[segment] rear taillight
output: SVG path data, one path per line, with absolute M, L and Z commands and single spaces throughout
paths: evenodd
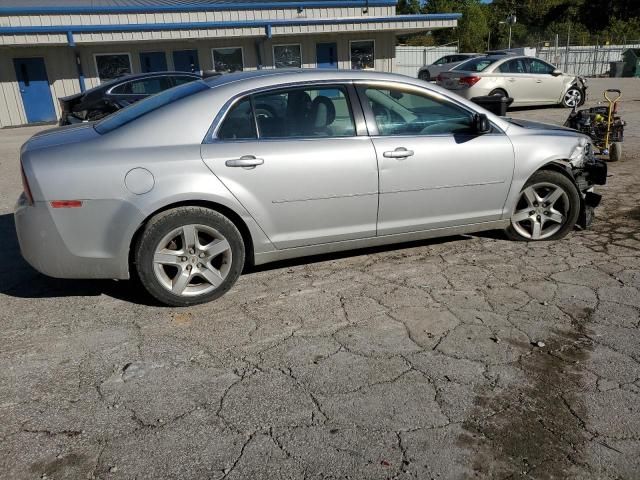
M 436 81 L 438 82 L 442 82 L 444 79 L 444 77 L 440 74 L 436 77 Z
M 470 87 L 474 85 L 479 81 L 481 80 L 481 77 L 477 76 L 465 76 L 459 78 L 459 84 L 464 85 Z
M 23 167 L 21 167 L 21 173 L 23 189 L 26 198 L 29 205 L 33 205 L 33 198 Z

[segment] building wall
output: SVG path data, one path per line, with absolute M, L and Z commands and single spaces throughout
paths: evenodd
M 25 124 L 27 123 L 13 64 L 13 58 L 34 57 L 44 58 L 52 96 L 57 115 L 61 116 L 57 99 L 80 92 L 80 87 L 75 59 L 75 51 L 80 55 L 87 89 L 98 85 L 99 81 L 94 56 L 98 53 L 130 53 L 132 73 L 141 73 L 139 53 L 162 51 L 166 52 L 168 70 L 174 69 L 172 54 L 174 50 L 197 49 L 201 70 L 213 70 L 212 47 L 242 47 L 245 70 L 257 69 L 258 63 L 256 48 L 256 38 L 236 38 L 218 39 L 212 38 L 202 40 L 122 43 L 87 45 L 79 45 L 74 49 L 70 47 L 22 47 L 0 48 L 0 127 Z M 273 68 L 273 45 L 301 44 L 303 68 L 316 68 L 316 44 L 335 42 L 338 48 L 339 69 L 350 69 L 350 42 L 356 40 L 375 40 L 375 70 L 392 72 L 395 54 L 395 36 L 393 32 L 363 32 L 351 34 L 338 34 L 283 36 L 260 40 L 262 60 L 264 68 Z

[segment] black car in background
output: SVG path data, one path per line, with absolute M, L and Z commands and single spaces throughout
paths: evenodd
M 200 75 L 194 73 L 174 71 L 176 72 L 156 72 L 123 76 L 105 83 L 81 93 L 59 99 L 62 114 L 58 125 L 66 125 L 97 120 L 106 116 L 132 103 L 170 88 L 202 78 Z

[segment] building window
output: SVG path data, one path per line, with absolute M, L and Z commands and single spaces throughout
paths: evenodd
M 366 41 L 354 41 L 350 42 L 350 48 L 351 68 L 357 70 L 371 70 L 375 68 L 375 55 L 374 40 L 368 40 Z
M 131 64 L 130 55 L 127 53 L 116 53 L 112 54 L 96 54 L 95 57 L 96 69 L 101 82 L 107 81 L 131 73 Z
M 277 45 L 273 46 L 273 55 L 275 68 L 302 68 L 301 53 L 301 46 L 298 44 L 293 44 L 291 45 Z
M 241 47 L 228 47 L 226 48 L 213 48 L 212 51 L 214 68 L 216 72 L 222 72 L 227 73 L 239 71 L 243 71 L 243 51 Z

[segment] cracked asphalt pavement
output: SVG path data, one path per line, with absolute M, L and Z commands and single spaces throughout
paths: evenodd
M 270 479 L 341 478 L 363 479 L 528 478 L 640 478 L 640 79 L 591 81 L 591 97 L 596 100 L 604 86 L 622 85 L 625 98 L 620 111 L 627 123 L 623 162 L 609 165 L 611 175 L 594 226 L 558 242 L 533 244 L 509 242 L 499 233 L 463 236 L 280 263 L 247 272 L 227 295 L 213 303 L 186 309 L 161 308 L 128 282 L 54 280 L 35 273 L 20 257 L 11 212 L 19 191 L 18 148 L 40 126 L 0 131 L 0 362 L 0 477 L 9 479 L 150 478 Z M 562 123 L 569 111 L 557 108 L 516 110 L 514 116 Z

